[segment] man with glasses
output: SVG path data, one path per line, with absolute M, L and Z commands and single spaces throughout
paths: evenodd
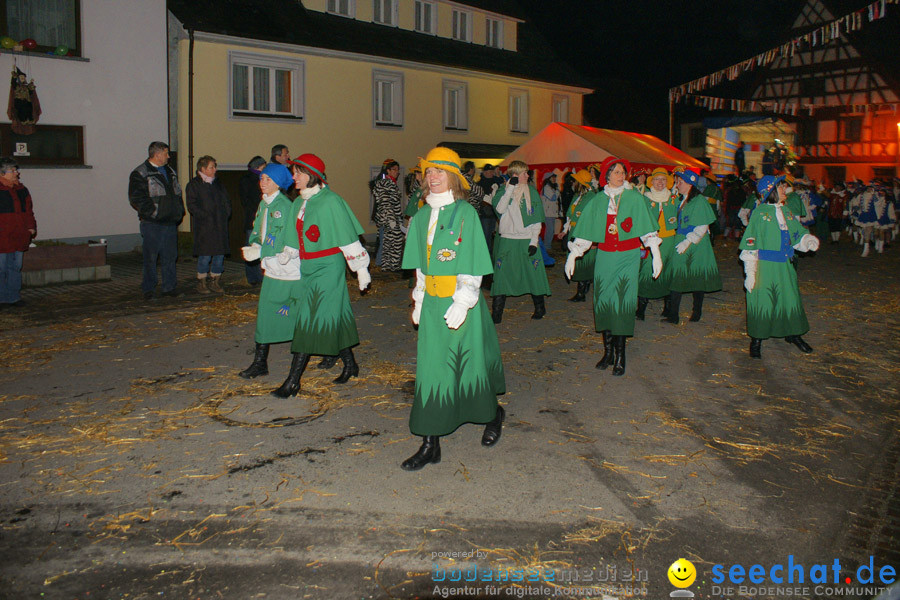
M 9 157 L 0 157 L 0 306 L 20 306 L 24 304 L 20 295 L 22 280 L 21 274 L 23 254 L 36 234 L 36 222 L 33 211 L 30 193 L 19 181 L 19 171 L 17 163 Z

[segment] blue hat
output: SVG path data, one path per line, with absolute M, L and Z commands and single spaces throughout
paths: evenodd
M 674 174 L 675 176 L 680 178 L 689 184 L 696 186 L 700 178 L 699 174 L 689 169 L 685 169 L 680 171 L 676 171 Z
M 766 175 L 759 179 L 757 183 L 757 190 L 761 197 L 761 198 L 766 199 L 777 185 L 785 179 L 785 176 L 778 176 Z
M 282 189 L 287 190 L 293 185 L 293 178 L 289 170 L 283 165 L 279 163 L 268 163 L 261 173 L 267 176 Z

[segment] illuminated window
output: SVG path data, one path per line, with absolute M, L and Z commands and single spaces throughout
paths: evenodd
M 397 10 L 398 0 L 374 0 L 373 11 L 373 21 L 385 25 L 396 26 L 398 21 Z
M 463 82 L 445 80 L 443 83 L 443 126 L 445 130 L 452 131 L 467 131 L 468 127 L 467 118 L 467 84 Z
M 486 20 L 486 45 L 494 48 L 503 49 L 503 21 L 494 19 L 488 18 Z
M 234 117 L 304 119 L 303 94 L 304 65 L 302 61 L 238 52 L 229 52 L 230 78 L 230 114 Z
M 355 17 L 355 0 L 327 0 L 326 10 L 330 13 L 348 17 Z
M 569 97 L 565 95 L 554 95 L 552 99 L 552 118 L 553 122 L 568 123 L 569 103 Z
M 419 32 L 434 35 L 437 30 L 437 25 L 436 21 L 437 15 L 437 9 L 434 2 L 423 0 L 415 0 L 415 30 Z
M 452 30 L 452 36 L 455 40 L 467 42 L 471 42 L 472 17 L 471 13 L 454 9 L 452 12 L 452 21 L 453 25 Z
M 527 133 L 529 125 L 528 104 L 528 91 L 524 90 L 511 88 L 509 92 L 509 128 L 511 132 L 518 133 Z
M 373 118 L 375 127 L 400 128 L 403 124 L 403 73 L 377 70 L 373 70 Z

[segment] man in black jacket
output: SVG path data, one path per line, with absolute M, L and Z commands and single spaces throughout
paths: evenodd
M 148 152 L 149 158 L 130 173 L 128 194 L 130 205 L 137 211 L 140 221 L 140 231 L 142 236 L 143 270 L 142 290 L 145 299 L 151 299 L 157 284 L 157 261 L 159 261 L 162 277 L 162 296 L 176 296 L 177 227 L 184 217 L 185 211 L 181 190 L 174 170 L 168 166 L 169 148 L 164 142 L 156 141 L 149 145 Z

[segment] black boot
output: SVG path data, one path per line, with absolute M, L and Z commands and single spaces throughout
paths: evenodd
M 506 299 L 506 295 L 498 295 L 492 297 L 492 319 L 495 324 L 501 323 Z
M 612 374 L 615 376 L 619 376 L 624 375 L 626 362 L 625 350 L 626 344 L 626 336 L 622 335 L 614 336 L 614 362 Z
M 667 295 L 664 299 L 664 306 L 663 310 L 661 314 L 661 317 L 667 317 L 669 313 L 670 307 L 670 297 Z
M 248 368 L 238 373 L 239 376 L 246 379 L 251 379 L 260 376 L 268 375 L 267 358 L 269 350 L 269 344 L 264 344 L 256 343 L 253 361 Z
M 702 314 L 702 309 L 705 293 L 701 291 L 699 292 L 693 292 L 693 301 L 692 314 L 690 318 L 690 322 L 696 322 L 700 321 Z
M 543 295 L 532 295 L 532 299 L 535 307 L 534 312 L 531 319 L 537 320 L 542 318 L 546 313 L 545 303 Z
M 613 364 L 614 360 L 613 340 L 613 336 L 606 331 L 602 332 L 604 350 L 604 354 L 600 361 L 596 365 L 596 369 L 604 369 Z
M 488 447 L 495 445 L 501 436 L 502 424 L 505 418 L 505 411 L 503 407 L 498 405 L 496 415 L 494 419 L 485 425 L 485 427 L 481 441 L 481 445 Z
M 761 359 L 761 347 L 762 339 L 756 338 L 751 338 L 750 347 L 749 351 L 750 357 L 754 358 Z
M 813 353 L 813 348 L 803 340 L 801 336 L 785 336 L 785 341 L 793 344 L 804 353 Z
M 645 320 L 645 314 L 647 306 L 649 302 L 649 298 L 638 297 L 638 300 L 636 314 L 636 319 L 641 320 Z
M 294 353 L 289 374 L 286 379 L 280 387 L 272 392 L 272 395 L 281 398 L 287 398 L 291 396 L 296 396 L 300 389 L 300 379 L 310 359 L 310 354 Z
M 573 297 L 568 300 L 571 302 L 586 302 L 586 295 L 589 285 L 589 281 L 584 281 L 582 282 L 577 282 L 577 289 L 576 293 Z
M 668 312 L 663 319 L 670 323 L 675 324 L 679 324 L 679 317 L 680 305 L 682 294 L 678 292 L 671 291 L 669 297 L 669 308 Z
M 421 469 L 428 464 L 432 463 L 436 464 L 441 462 L 441 453 L 439 441 L 439 436 L 423 436 L 423 442 L 419 449 L 416 453 L 401 464 L 401 468 L 408 471 L 415 471 Z
M 329 369 L 334 367 L 337 361 L 338 357 L 339 356 L 324 355 L 318 366 L 319 369 Z
M 359 373 L 359 367 L 352 352 L 352 349 L 348 347 L 340 351 L 339 355 L 343 363 L 343 368 L 342 373 L 333 381 L 336 383 L 345 383 L 352 377 L 357 377 Z

